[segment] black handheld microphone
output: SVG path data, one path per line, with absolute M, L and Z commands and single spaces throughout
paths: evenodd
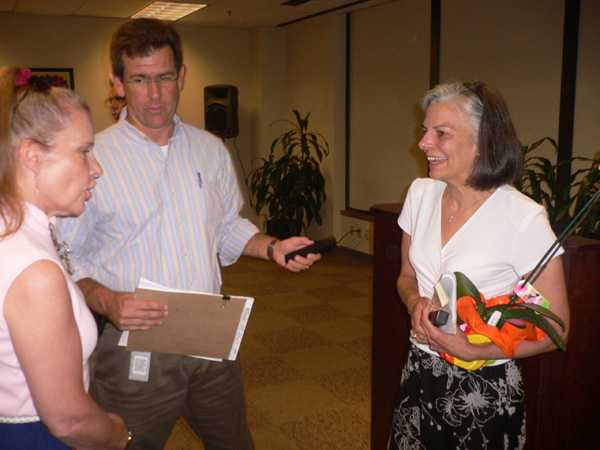
M 334 237 L 330 237 L 325 239 L 315 241 L 313 244 L 307 246 L 289 253 L 285 254 L 285 261 L 286 263 L 290 260 L 299 255 L 304 257 L 310 253 L 315 254 L 319 254 L 331 251 L 336 247 L 336 241 Z

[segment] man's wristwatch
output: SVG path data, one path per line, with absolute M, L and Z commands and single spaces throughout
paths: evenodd
M 268 245 L 267 249 L 267 253 L 268 259 L 275 262 L 274 255 L 274 247 L 275 245 L 278 241 L 278 239 L 273 239 Z

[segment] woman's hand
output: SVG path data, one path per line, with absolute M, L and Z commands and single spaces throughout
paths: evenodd
M 430 311 L 431 300 L 425 297 L 419 297 L 412 301 L 412 311 L 410 312 L 411 318 L 411 337 L 421 344 L 429 344 L 429 339 L 424 320 L 428 321 L 427 316 L 424 312 L 426 310 Z
M 474 356 L 476 348 L 482 346 L 470 344 L 465 334 L 459 329 L 457 329 L 456 334 L 446 334 L 428 320 L 425 326 L 431 350 L 441 353 L 446 353 L 465 361 L 470 361 L 481 358 Z
M 427 344 L 434 351 L 440 353 L 448 353 L 461 359 L 468 361 L 472 356 L 473 345 L 469 343 L 465 334 L 461 331 L 457 330 L 456 334 L 446 334 L 433 324 L 429 318 L 429 314 L 437 309 L 429 299 L 421 297 L 415 305 L 411 317 L 412 330 L 411 334 L 419 344 Z
M 505 357 L 499 347 L 492 343 L 482 344 L 471 344 L 468 340 L 467 335 L 457 328 L 456 334 L 447 334 L 434 325 L 428 318 L 429 313 L 437 309 L 430 304 L 425 307 L 422 312 L 422 324 L 428 339 L 428 343 L 431 349 L 439 353 L 446 353 L 456 357 L 464 361 L 470 361 L 482 359 L 499 359 Z

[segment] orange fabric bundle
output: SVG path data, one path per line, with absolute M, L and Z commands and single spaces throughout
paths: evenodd
M 529 322 L 523 321 L 519 327 L 507 321 L 499 328 L 485 323 L 480 316 L 476 307 L 476 300 L 470 296 L 463 296 L 457 300 L 457 314 L 460 319 L 468 325 L 467 334 L 479 334 L 487 337 L 502 350 L 507 357 L 511 358 L 518 344 L 524 340 L 540 341 L 544 339 L 544 332 Z M 508 304 L 510 300 L 508 295 L 504 295 L 486 300 L 482 295 L 482 299 L 485 304 L 486 308 L 504 304 Z M 518 299 L 516 303 L 522 303 L 522 299 Z

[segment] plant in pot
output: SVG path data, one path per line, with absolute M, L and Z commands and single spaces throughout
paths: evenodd
M 320 133 L 309 131 L 309 121 L 310 113 L 303 117 L 297 110 L 292 110 L 296 122 L 285 120 L 291 127 L 272 141 L 268 157 L 259 159 L 260 165 L 250 173 L 247 182 L 250 194 L 250 204 L 259 216 L 265 209 L 267 233 L 282 239 L 290 236 L 302 234 L 314 220 L 318 224 L 322 223 L 320 211 L 326 198 L 325 181 L 320 169 L 320 163 L 329 153 L 329 145 Z
M 519 189 L 535 201 L 544 205 L 548 213 L 549 220 L 556 232 L 560 232 L 565 226 L 600 188 L 600 154 L 594 158 L 574 157 L 567 162 L 552 163 L 548 158 L 536 155 L 535 150 L 545 143 L 550 144 L 555 153 L 559 153 L 556 141 L 549 137 L 545 137 L 527 146 L 522 146 L 524 158 L 524 169 Z M 592 207 L 586 217 L 575 229 L 575 234 L 596 239 L 600 239 L 600 203 L 596 202 Z M 585 167 L 573 171 L 570 175 L 568 183 L 561 184 L 557 180 L 557 173 L 562 164 L 576 161 L 587 163 Z

